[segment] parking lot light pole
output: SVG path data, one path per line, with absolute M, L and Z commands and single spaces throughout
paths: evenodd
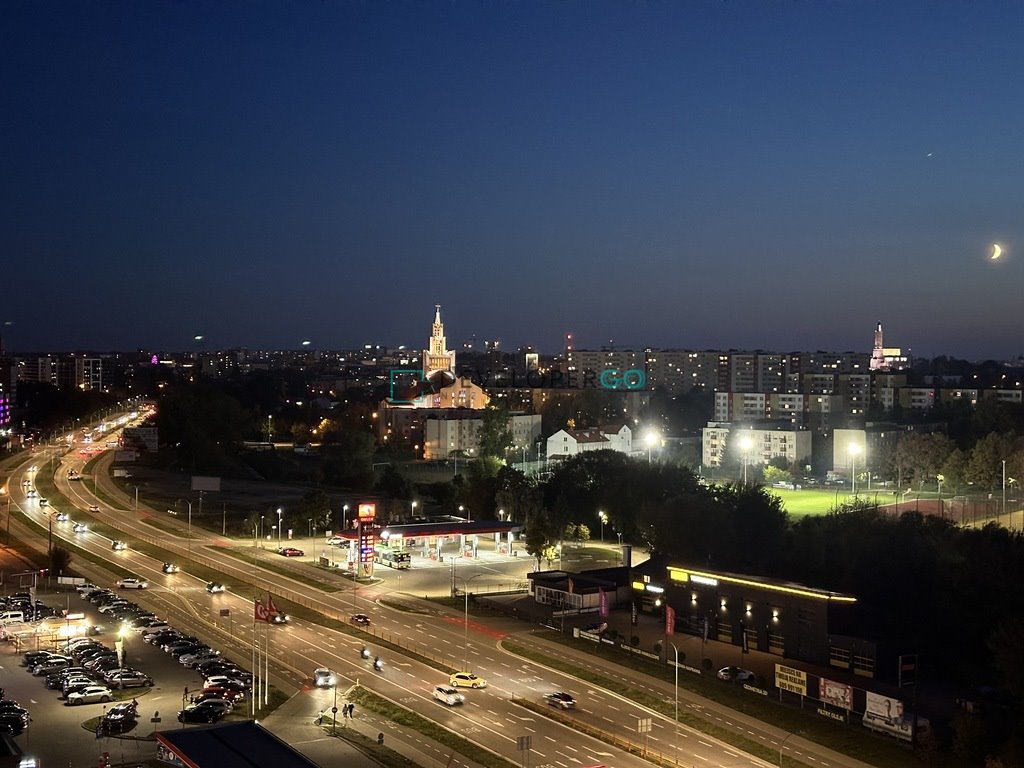
M 278 541 L 279 545 L 278 549 L 281 549 L 282 545 L 282 541 L 281 537 L 282 531 L 282 515 L 283 511 L 282 508 L 277 508 L 276 512 L 279 519 L 278 528 Z

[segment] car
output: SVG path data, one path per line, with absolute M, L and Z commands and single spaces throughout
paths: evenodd
M 234 687 L 220 686 L 204 686 L 200 695 L 213 694 L 220 698 L 224 698 L 235 703 L 246 700 L 246 690 Z
M 118 609 L 127 607 L 130 603 L 126 600 L 115 600 L 102 604 L 98 609 L 100 613 L 110 614 L 112 612 Z
M 328 688 L 333 686 L 336 684 L 337 680 L 335 673 L 328 668 L 317 668 L 313 674 L 313 682 L 316 687 Z
M 122 589 L 146 589 L 149 585 L 147 580 L 140 578 L 132 577 L 128 577 L 117 580 L 117 586 Z
M 221 710 L 224 715 L 230 714 L 234 706 L 234 702 L 214 694 L 203 694 L 193 703 L 209 708 Z
M 136 670 L 121 670 L 108 672 L 104 678 L 107 684 L 113 687 L 119 688 L 136 687 L 151 687 L 155 684 L 150 676 Z
M 177 660 L 183 665 L 190 668 L 194 668 L 199 665 L 209 661 L 217 660 L 220 656 L 220 651 L 210 649 L 198 650 L 194 653 L 188 654 L 184 654 Z
M 22 666 L 30 667 L 36 663 L 51 656 L 60 655 L 46 650 L 40 650 L 36 651 L 30 651 L 24 654 L 21 661 Z
M 176 659 L 185 654 L 194 652 L 204 645 L 200 642 L 181 641 L 164 646 L 164 651 Z
M 128 732 L 136 726 L 138 721 L 137 708 L 117 709 L 124 706 L 123 704 L 118 704 L 106 712 L 102 718 L 98 727 L 102 733 L 117 734 Z
M 37 492 L 33 489 L 29 488 L 26 493 L 26 497 L 29 498 L 34 498 L 37 496 Z
M 128 547 L 126 542 L 122 540 L 113 540 L 111 546 L 112 550 L 117 551 L 122 551 L 127 549 Z
M 102 672 L 120 666 L 121 662 L 116 653 L 112 655 L 104 654 L 89 660 L 84 665 L 86 668 L 95 672 Z
M 75 588 L 80 596 L 85 597 L 89 593 L 96 590 L 100 590 L 101 588 L 94 584 L 88 582 L 79 585 Z
M 0 732 L 6 733 L 16 736 L 24 732 L 28 725 L 29 721 L 29 716 L 18 711 L 12 711 L 8 712 L 0 712 Z
M 209 582 L 206 586 L 206 592 L 213 594 L 222 593 L 226 590 L 223 584 L 216 582 Z
M 154 619 L 151 620 L 137 628 L 143 636 L 170 629 L 170 625 L 166 621 Z
M 32 674 L 35 676 L 45 676 L 51 674 L 67 667 L 72 666 L 72 660 L 65 657 L 51 657 L 32 667 Z
M 176 564 L 169 562 L 164 562 L 162 568 L 163 573 L 167 574 L 171 574 L 178 573 L 180 569 Z
M 57 522 L 66 522 L 70 519 L 68 513 L 64 512 L 57 512 L 54 516 L 54 520 Z
M 304 551 L 293 547 L 285 547 L 278 550 L 281 555 L 285 557 L 300 557 L 305 555 Z
M 47 506 L 49 502 L 47 501 L 49 500 L 44 497 L 38 497 L 38 502 L 40 506 Z
M 735 666 L 728 666 L 722 668 L 716 673 L 716 677 L 721 680 L 740 683 L 754 681 L 755 677 L 755 672 Z
M 85 523 L 78 522 L 73 525 L 73 533 L 83 533 L 88 532 L 88 527 Z
M 576 707 L 576 701 L 569 693 L 562 691 L 545 694 L 544 699 L 549 705 L 557 707 L 564 710 L 573 709 Z
M 63 698 L 71 693 L 78 692 L 87 687 L 98 685 L 102 681 L 98 680 L 91 672 L 89 676 L 84 675 L 72 677 L 66 680 L 61 689 Z
M 99 513 L 100 509 L 98 505 L 93 504 L 88 506 L 88 511 L 92 513 Z
M 113 700 L 113 692 L 107 686 L 97 685 L 92 685 L 86 687 L 79 691 L 67 694 L 65 704 L 72 706 L 88 703 L 109 702 Z
M 217 722 L 225 716 L 226 711 L 218 705 L 212 705 L 208 702 L 191 705 L 178 712 L 177 720 L 182 723 L 206 723 L 211 724 Z
M 348 539 L 340 535 L 335 535 L 326 539 L 325 543 L 332 546 L 347 548 L 350 544 Z
M 279 611 L 271 615 L 269 622 L 272 624 L 278 625 L 291 623 L 291 615 Z
M 371 624 L 371 620 L 369 616 L 363 613 L 359 613 L 351 616 L 350 621 L 355 624 L 362 626 L 368 626 Z
M 465 696 L 452 687 L 440 685 L 433 688 L 433 698 L 449 706 L 453 706 L 465 703 Z
M 473 673 L 464 671 L 450 674 L 449 683 L 454 687 L 468 687 L 478 689 L 487 687 L 487 682 Z

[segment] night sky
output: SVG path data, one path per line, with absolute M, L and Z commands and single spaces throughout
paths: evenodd
M 3 284 L 0 331 L 10 351 L 192 349 L 199 333 L 207 347 L 297 348 L 305 338 L 320 350 L 373 343 L 425 345 L 435 303 L 441 303 L 450 343 L 498 338 L 507 350 L 525 343 L 556 352 L 571 331 L 579 348 L 646 346 L 699 349 L 870 350 L 874 323 L 884 323 L 887 343 L 923 356 L 1008 357 L 1023 353 L 1024 193 L 1024 2 L 583 2 L 8 2 L 0 10 L 0 257 Z M 996 241 L 1005 249 L 1000 261 L 989 259 Z

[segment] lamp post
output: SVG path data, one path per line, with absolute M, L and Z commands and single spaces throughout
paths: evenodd
M 192 502 L 189 500 L 185 500 L 188 507 L 187 540 L 188 557 L 191 558 L 191 526 L 192 506 Z
M 678 690 L 679 668 L 679 652 L 678 648 L 674 643 L 670 643 L 673 649 L 675 656 L 674 679 L 674 698 L 675 702 L 674 717 L 674 742 L 675 760 L 678 761 Z
M 464 597 L 464 671 L 469 671 L 468 664 L 468 598 L 469 592 L 468 587 L 470 582 L 474 579 L 485 574 L 479 573 L 467 578 L 452 576 L 463 583 Z M 453 561 L 453 571 L 454 569 L 454 559 Z
M 416 510 L 417 505 L 418 507 L 418 502 L 414 500 L 414 501 L 411 502 L 411 515 L 414 519 L 415 518 Z
M 278 549 L 281 549 L 282 545 L 281 539 L 282 529 L 282 515 L 283 511 L 281 507 L 276 510 L 279 521 L 277 528 L 278 536 L 278 541 L 279 545 Z
M 650 431 L 645 434 L 644 442 L 648 450 L 648 459 L 649 465 L 652 461 L 652 449 L 660 440 L 659 434 L 653 431 Z
M 1003 459 L 999 462 L 1002 466 L 1002 512 L 1001 517 L 1007 517 L 1007 459 Z M 8 503 L 11 501 L 8 498 Z
M 260 548 L 263 548 L 263 544 L 264 538 L 263 539 L 264 523 L 265 515 L 261 515 L 260 517 L 259 530 Z
M 937 480 L 938 498 L 939 506 L 940 518 L 944 517 L 944 507 L 942 499 L 942 485 L 944 481 L 944 474 L 937 474 Z
M 604 543 L 604 526 L 608 519 L 607 513 L 599 510 L 598 512 L 598 516 L 600 523 L 600 534 L 601 542 Z
M 752 440 L 749 436 L 745 436 L 740 439 L 741 458 L 743 473 L 743 484 L 747 485 L 747 475 L 748 453 L 753 444 Z
M 855 462 L 856 457 L 859 451 L 859 445 L 855 443 L 851 443 L 848 447 L 848 451 L 851 477 L 851 495 L 856 496 L 856 485 Z
M 779 764 L 780 768 L 782 767 L 783 763 L 783 750 L 786 743 L 789 739 L 797 735 L 798 732 L 790 732 L 783 740 L 780 745 L 779 750 Z

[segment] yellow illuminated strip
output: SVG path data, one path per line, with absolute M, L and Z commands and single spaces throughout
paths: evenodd
M 678 582 L 691 582 L 693 577 L 711 579 L 778 592 L 823 600 L 850 603 L 856 602 L 856 597 L 801 588 L 767 584 L 747 579 L 704 572 L 689 571 L 673 567 L 668 567 L 670 580 Z

